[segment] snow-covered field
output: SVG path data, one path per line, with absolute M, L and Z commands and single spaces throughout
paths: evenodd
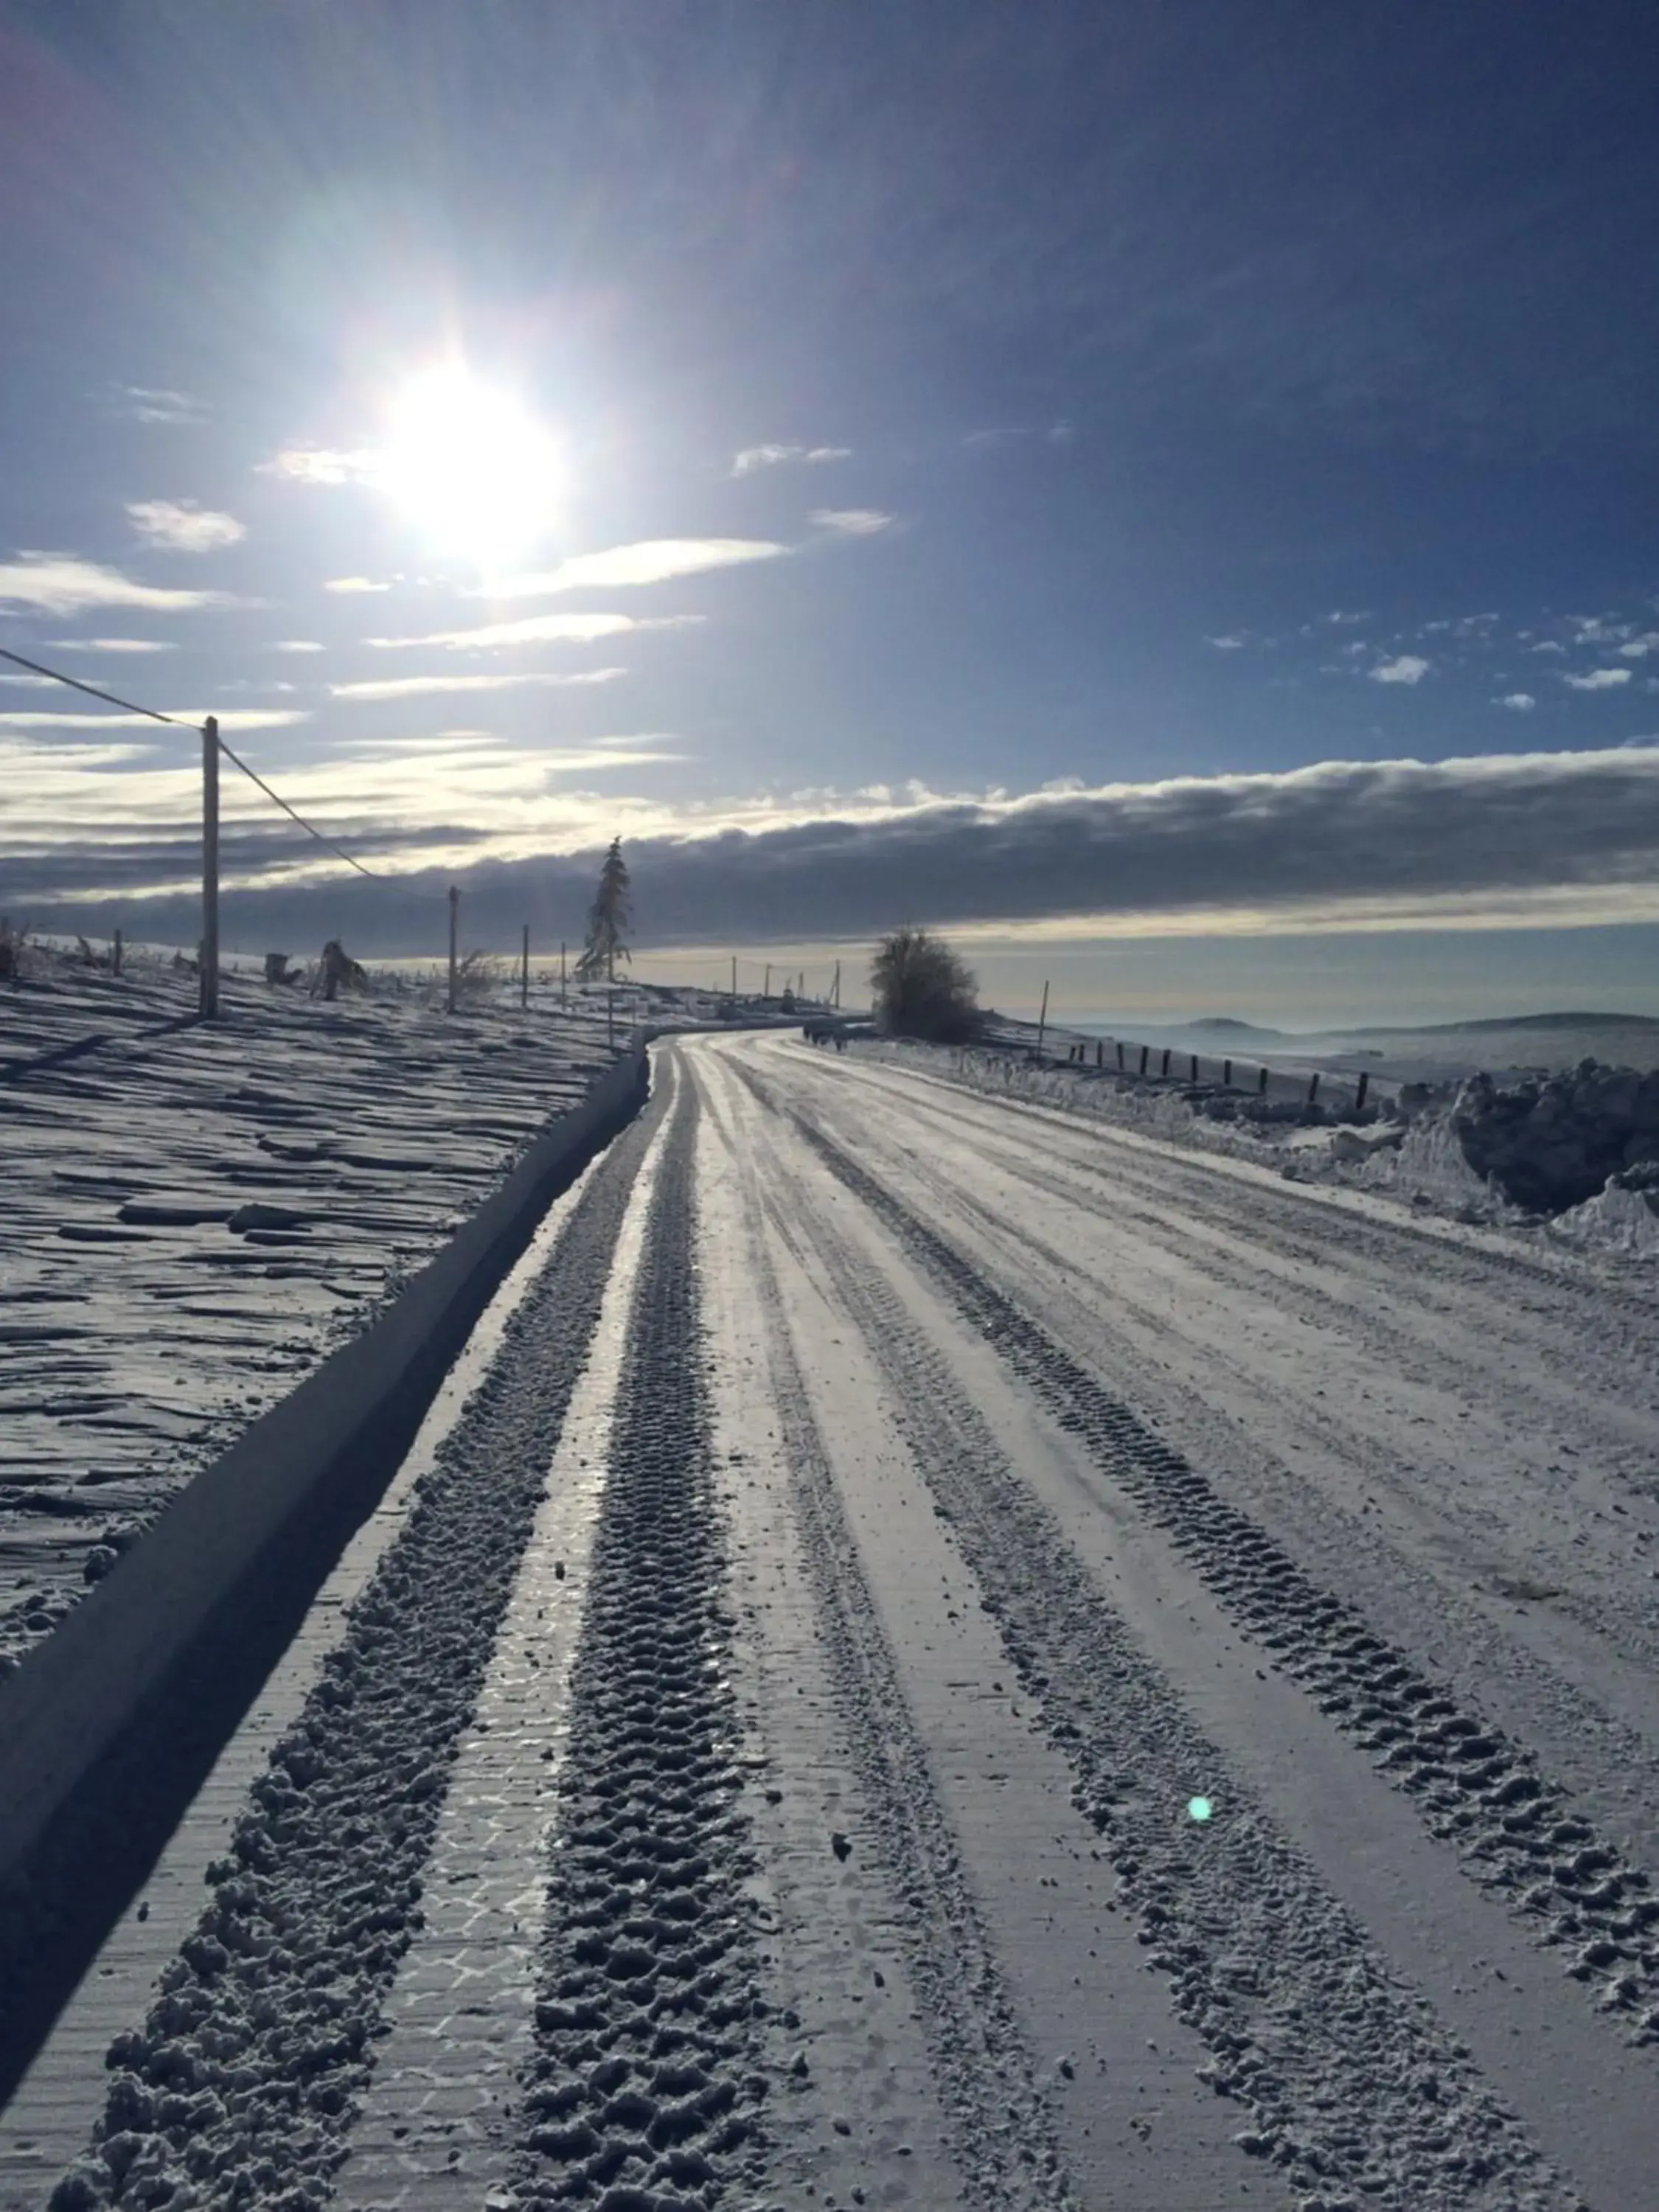
M 0 988 L 0 1668 L 42 1636 L 185 1480 L 368 1319 L 481 1202 L 548 1119 L 574 1104 L 614 1055 L 602 1000 L 560 1006 L 556 988 L 538 988 L 524 1012 L 511 988 L 481 991 L 453 1018 L 424 990 L 386 986 L 331 1004 L 243 976 L 226 980 L 222 1024 L 194 1024 L 195 976 L 140 959 L 119 979 L 34 949 L 25 981 Z
M 736 1036 L 666 1048 L 649 1109 L 556 1207 L 477 1390 L 458 1397 L 307 1627 L 307 1648 L 228 1753 L 0 2123 L 0 2206 L 508 2206 L 657 2212 L 811 2203 L 1026 2212 L 1255 2203 L 1290 2212 L 1630 2212 L 1650 2202 L 1659 2020 L 1658 1293 L 1642 1274 L 1021 1099 L 996 1099 L 877 1059 Z

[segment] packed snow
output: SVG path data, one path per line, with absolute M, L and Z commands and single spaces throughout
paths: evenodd
M 738 2201 L 1042 2212 L 1260 2199 L 1310 2212 L 1576 2212 L 1646 2201 L 1659 2006 L 1659 1759 L 1651 1362 L 1659 1307 L 1642 1277 L 1231 1158 L 867 1054 L 732 1036 L 666 1048 L 644 1115 L 568 1196 L 481 1383 L 392 1513 L 359 1595 L 317 1632 L 327 1657 L 241 1771 L 257 1778 L 229 1822 L 216 1802 L 208 1892 L 145 1953 L 153 1986 L 88 1975 L 80 2044 L 50 2046 L 0 2156 L 4 2209 L 483 2203 L 501 2211 L 704 2212 Z M 1415 1114 L 1395 1150 L 1463 1142 L 1440 1109 Z M 1285 1148 L 1346 1125 L 1269 1122 Z M 143 1943 L 142 1901 L 118 1934 L 128 1966 Z

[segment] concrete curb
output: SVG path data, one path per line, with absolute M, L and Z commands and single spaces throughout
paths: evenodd
M 509 1176 L 382 1316 L 262 1418 L 172 1502 L 140 1542 L 12 1675 L 0 1697 L 0 2098 L 3 2103 L 114 1920 L 142 1883 L 222 1747 L 276 1662 L 345 1543 L 378 1503 L 453 1358 L 551 1201 L 641 1107 L 649 1089 L 647 1051 L 636 1042 L 577 1108 L 548 1125 Z

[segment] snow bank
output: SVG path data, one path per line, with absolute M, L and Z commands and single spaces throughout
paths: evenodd
M 1528 1077 L 1505 1087 L 1482 1075 L 1455 1083 L 1409 1085 L 1365 1119 L 1343 1118 L 1342 1109 L 1263 1099 L 1211 1085 L 1154 1082 L 1074 1066 L 1042 1066 L 1008 1052 L 875 1040 L 854 1042 L 852 1050 L 985 1092 L 1056 1107 L 1170 1142 L 1273 1168 L 1288 1179 L 1359 1188 L 1458 1219 L 1526 1231 L 1589 1252 L 1629 1259 L 1659 1258 L 1659 1076 L 1584 1062 L 1569 1074 Z

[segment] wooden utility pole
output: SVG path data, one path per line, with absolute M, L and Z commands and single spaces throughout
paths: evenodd
M 527 921 L 522 927 L 521 1000 L 521 1008 L 527 1008 L 530 975 L 530 930 Z
M 561 1001 L 562 1007 L 568 1003 L 566 957 L 567 947 L 565 942 L 562 940 L 560 949 L 561 972 L 560 970 Z
M 835 965 L 832 991 L 832 1001 L 837 1010 L 841 1004 L 841 963 L 838 958 Z
M 203 726 L 202 934 L 198 958 L 198 1012 L 203 1019 L 216 1019 L 219 1013 L 219 728 L 216 718 L 209 715 Z
M 447 1010 L 452 1015 L 456 1012 L 458 992 L 458 929 L 459 895 L 459 887 L 452 885 L 448 892 L 449 918 L 447 983 Z
M 731 959 L 731 996 L 734 1005 L 737 994 L 737 957 L 734 954 Z
M 766 963 L 763 997 L 764 1000 L 769 1001 L 770 996 L 770 983 L 771 964 Z
M 1046 1028 L 1046 1018 L 1049 992 L 1049 983 L 1046 979 L 1042 987 L 1038 1037 L 1036 1049 L 1037 1059 L 1041 1060 Z

